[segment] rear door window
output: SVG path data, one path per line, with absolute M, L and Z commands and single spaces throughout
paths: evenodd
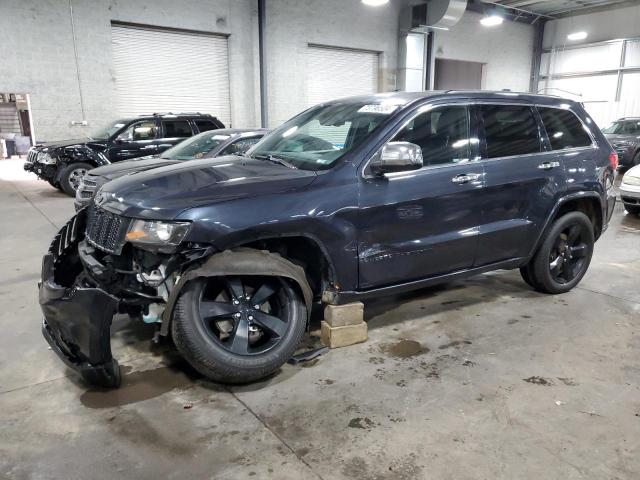
M 479 105 L 478 109 L 485 133 L 486 147 L 486 158 L 496 158 L 532 154 L 541 152 L 541 141 L 537 122 L 533 110 L 530 106 L 510 105 Z
M 186 120 L 161 120 L 164 128 L 164 138 L 183 138 L 192 136 L 192 131 L 188 121 Z
M 546 130 L 551 146 L 553 150 L 590 146 L 592 142 L 583 125 L 572 111 L 554 108 L 538 107 L 539 112 Z

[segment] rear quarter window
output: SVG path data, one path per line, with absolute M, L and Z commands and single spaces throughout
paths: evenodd
M 213 130 L 217 129 L 218 127 L 213 121 L 207 120 L 195 120 L 195 123 L 199 131 L 202 132 Z
M 572 111 L 553 108 L 537 107 L 546 130 L 552 149 L 557 150 L 589 146 L 593 143 L 591 139 L 582 123 Z

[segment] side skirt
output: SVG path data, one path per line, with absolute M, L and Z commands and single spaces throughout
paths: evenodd
M 329 303 L 335 305 L 343 304 L 365 300 L 369 298 L 396 294 L 418 289 L 451 281 L 469 277 L 488 272 L 501 269 L 505 270 L 518 268 L 525 264 L 528 260 L 525 256 L 470 269 L 454 272 L 439 276 L 414 281 L 361 291 L 343 291 L 335 294 Z

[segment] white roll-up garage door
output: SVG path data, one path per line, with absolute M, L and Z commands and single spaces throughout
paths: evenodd
M 194 112 L 209 113 L 219 118 L 225 125 L 229 125 L 231 120 L 230 108 L 228 54 L 227 38 L 223 36 L 141 27 L 114 25 L 112 27 L 112 40 L 119 115 L 132 116 L 157 112 Z
M 379 54 L 375 52 L 326 47 L 309 45 L 307 52 L 306 78 L 307 100 L 307 107 L 330 100 L 347 96 L 377 93 L 379 88 Z

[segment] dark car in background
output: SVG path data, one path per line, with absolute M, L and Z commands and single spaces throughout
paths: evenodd
M 640 117 L 619 118 L 610 125 L 602 130 L 608 140 L 614 148 L 618 155 L 619 159 L 619 163 L 621 167 L 629 168 L 640 164 Z
M 119 312 L 156 325 L 159 335 L 170 335 L 180 353 L 202 374 L 216 381 L 236 383 L 263 378 L 280 368 L 300 346 L 314 303 L 341 304 L 405 291 L 499 269 L 519 269 L 525 282 L 538 291 L 557 295 L 575 288 L 587 271 L 596 242 L 609 223 L 615 204 L 614 180 L 618 157 L 581 104 L 561 98 L 502 92 L 393 93 L 340 99 L 306 110 L 270 133 L 244 156 L 192 160 L 124 176 L 104 184 L 88 207 L 80 211 L 57 234 L 43 260 L 39 299 L 44 316 L 43 334 L 55 352 L 89 382 L 117 387 L 121 374 L 109 344 L 112 317 Z
M 83 177 L 75 193 L 75 206 L 76 212 L 89 204 L 95 193 L 104 183 L 122 176 L 184 161 L 205 158 L 212 158 L 225 155 L 243 155 L 267 133 L 268 129 L 220 129 L 214 131 L 204 132 L 187 139 L 158 155 L 147 156 L 103 166 L 89 171 Z
M 45 143 L 30 148 L 24 167 L 25 170 L 35 173 L 39 178 L 47 181 L 54 187 L 62 190 L 69 195 L 74 195 L 82 177 L 88 170 L 111 163 L 138 157 L 161 153 L 185 139 L 201 132 L 224 128 L 223 124 L 217 118 L 207 114 L 194 113 L 170 114 L 157 114 L 117 120 L 97 131 L 88 138 Z

